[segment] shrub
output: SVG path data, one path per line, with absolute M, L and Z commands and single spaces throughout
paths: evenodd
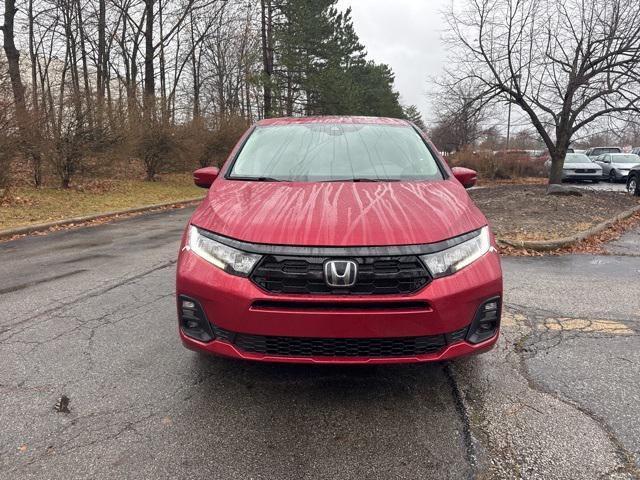
M 53 167 L 59 179 L 62 188 L 69 188 L 72 177 L 80 170 L 85 153 L 86 143 L 86 139 L 82 130 L 78 128 L 78 124 L 73 121 L 64 126 L 62 131 L 58 134 L 54 141 L 51 159 Z
M 4 197 L 7 192 L 10 181 L 10 167 L 13 148 L 12 143 L 8 137 L 0 134 L 0 199 Z
M 11 178 L 10 168 L 12 159 L 16 152 L 16 143 L 10 133 L 11 121 L 9 114 L 9 101 L 0 101 L 0 200 L 6 194 Z
M 144 165 L 147 181 L 155 181 L 159 173 L 168 165 L 170 157 L 176 148 L 176 142 L 173 130 L 168 126 L 156 121 L 151 121 L 142 130 L 139 136 L 136 148 L 138 156 L 142 159 Z
M 525 152 L 494 152 L 484 151 L 477 152 L 466 150 L 455 154 L 447 159 L 452 166 L 458 166 L 470 168 L 477 171 L 481 179 L 498 180 L 531 177 L 546 177 L 546 172 L 544 166 L 544 158 L 540 157 L 532 157 Z
M 234 146 L 247 128 L 247 121 L 241 117 L 233 116 L 222 119 L 218 124 L 217 127 L 210 135 L 205 145 L 204 153 L 200 160 L 201 167 L 210 165 L 221 166 L 231 152 Z

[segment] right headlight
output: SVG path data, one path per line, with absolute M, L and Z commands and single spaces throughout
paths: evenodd
M 452 247 L 435 253 L 419 256 L 430 272 L 433 278 L 443 277 L 454 273 L 462 269 L 477 260 L 489 251 L 491 247 L 489 226 L 481 228 L 478 236 Z
M 253 268 L 260 259 L 260 255 L 244 252 L 223 244 L 205 235 L 203 231 L 192 225 L 189 228 L 188 247 L 192 252 L 212 264 L 228 273 L 239 276 L 246 277 L 250 274 Z

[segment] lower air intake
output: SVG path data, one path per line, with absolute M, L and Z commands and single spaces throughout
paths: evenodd
M 449 337 L 449 343 L 454 343 L 463 339 L 467 329 L 447 335 L 440 335 L 416 337 L 390 338 L 310 338 L 250 335 L 235 333 L 213 326 L 214 333 L 218 339 L 228 342 L 245 352 L 277 356 L 300 357 L 359 357 L 376 358 L 405 357 L 437 353 L 445 347 Z

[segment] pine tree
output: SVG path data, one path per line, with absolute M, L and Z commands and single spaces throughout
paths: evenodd
M 355 32 L 349 9 L 341 13 L 336 7 L 337 0 L 285 0 L 276 4 L 273 21 L 274 63 L 273 74 L 276 78 L 269 83 L 281 113 L 288 116 L 296 114 L 315 115 L 365 115 L 403 117 L 403 110 L 399 103 L 399 95 L 394 90 L 394 75 L 389 66 L 366 61 L 366 53 Z
M 426 131 L 426 126 L 423 121 L 422 116 L 418 109 L 416 105 L 410 105 L 403 108 L 404 117 L 408 120 L 412 122 L 422 131 Z

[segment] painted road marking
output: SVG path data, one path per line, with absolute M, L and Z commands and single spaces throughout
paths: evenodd
M 565 331 L 591 333 L 602 333 L 606 334 L 627 336 L 635 333 L 630 327 L 621 322 L 610 320 L 586 319 L 562 318 L 553 318 L 545 320 L 544 324 L 537 325 L 539 329 L 559 331 Z
M 562 332 L 594 333 L 625 336 L 630 336 L 635 334 L 634 330 L 627 325 L 619 321 L 598 319 L 581 319 L 561 317 L 559 318 L 548 318 L 535 326 L 539 330 L 547 330 Z M 527 319 L 525 315 L 508 311 L 504 311 L 502 316 L 501 323 L 501 327 L 514 327 L 527 325 Z

